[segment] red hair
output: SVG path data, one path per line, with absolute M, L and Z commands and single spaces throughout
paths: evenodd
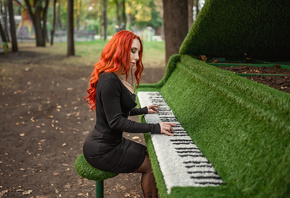
M 112 38 L 106 45 L 102 52 L 100 60 L 94 64 L 94 70 L 91 75 L 91 78 L 89 83 L 90 87 L 87 89 L 88 95 L 85 99 L 88 103 L 93 111 L 96 107 L 96 86 L 99 79 L 100 74 L 104 72 L 108 73 L 120 70 L 124 65 L 124 69 L 122 70 L 122 74 L 126 74 L 126 81 L 128 78 L 129 71 L 133 76 L 132 72 L 130 56 L 131 48 L 134 39 L 138 39 L 140 43 L 139 59 L 136 63 L 136 69 L 134 73 L 136 82 L 138 88 L 141 77 L 141 74 L 143 70 L 142 58 L 143 48 L 141 40 L 138 36 L 133 33 L 129 31 L 124 30 L 119 32 L 115 34 Z

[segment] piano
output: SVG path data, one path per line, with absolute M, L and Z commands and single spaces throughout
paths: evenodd
M 290 153 L 290 94 L 262 85 L 213 66 L 203 61 L 197 59 L 198 55 L 206 55 L 211 58 L 218 57 L 226 57 L 232 60 L 237 57 L 243 58 L 243 52 L 247 51 L 253 58 L 263 58 L 266 53 L 268 59 L 283 60 L 288 57 L 283 46 L 282 38 L 289 38 L 290 32 L 282 30 L 286 23 L 282 27 L 273 22 L 281 16 L 290 17 L 289 12 L 285 8 L 290 6 L 288 2 L 280 3 L 260 3 L 254 0 L 221 2 L 208 0 L 205 4 L 181 46 L 179 53 L 172 56 L 169 60 L 163 79 L 155 84 L 141 84 L 137 90 L 137 104 L 142 107 L 151 104 L 160 105 L 159 114 L 148 114 L 140 117 L 141 122 L 153 123 L 166 122 L 171 122 L 176 124 L 174 136 L 167 136 L 163 134 L 146 134 L 144 135 L 160 198 L 208 197 L 289 197 Z M 249 28 L 256 28 L 254 32 L 260 36 L 253 40 L 252 37 L 241 39 L 240 35 L 229 37 L 237 28 L 242 35 L 247 35 Z M 256 13 L 261 13 L 265 10 L 270 13 L 272 18 L 265 18 L 263 25 L 254 17 L 252 11 L 253 6 Z M 268 38 L 279 28 L 279 36 Z M 221 10 L 228 15 L 224 15 L 222 20 L 218 14 Z M 229 23 L 232 19 L 241 22 L 236 24 Z M 228 34 L 218 34 L 227 28 Z M 214 29 L 215 40 L 213 38 L 210 29 Z M 240 29 L 240 23 L 244 24 L 245 29 Z M 266 31 L 265 27 L 276 27 Z M 269 48 L 278 50 L 269 52 Z M 244 16 L 252 16 L 252 18 L 244 18 Z M 269 40 L 273 41 L 274 45 L 270 44 Z M 258 50 L 252 47 L 257 46 Z

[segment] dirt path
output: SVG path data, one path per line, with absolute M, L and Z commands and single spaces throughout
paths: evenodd
M 13 55 L 0 56 L 1 76 L 1 100 L 0 105 L 1 113 L 0 166 L 0 197 L 10 197 L 50 198 L 61 197 L 71 198 L 78 197 L 93 197 L 95 192 L 94 182 L 79 177 L 74 168 L 74 162 L 76 158 L 82 151 L 82 146 L 85 138 L 94 125 L 95 120 L 94 113 L 90 111 L 83 98 L 86 94 L 88 78 L 92 70 L 92 66 L 74 66 L 64 65 L 50 64 L 49 59 L 60 60 L 66 56 L 53 56 L 37 52 L 37 48 L 32 48 Z M 143 197 L 140 185 L 140 174 L 120 174 L 116 177 L 105 181 L 105 197 L 111 198 L 122 197 Z M 160 80 L 163 76 L 164 68 L 144 69 L 143 82 L 152 83 Z M 144 144 L 143 134 L 138 134 L 133 135 L 125 133 L 125 137 Z M 132 118 L 137 121 L 138 117 Z

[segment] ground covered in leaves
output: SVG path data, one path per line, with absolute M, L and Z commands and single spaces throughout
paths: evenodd
M 218 68 L 222 69 L 234 72 L 234 73 L 247 74 L 268 74 L 266 75 L 261 75 L 243 76 L 245 77 L 256 82 L 267 85 L 273 88 L 283 91 L 283 92 L 290 93 L 290 70 L 288 69 L 281 68 L 281 66 L 280 65 L 276 65 L 272 67 L 268 67 L 264 66 L 260 67 L 249 66 L 243 65 L 245 66 L 235 66 L 225 67 L 221 66 Z M 268 75 L 270 74 L 276 74 L 274 75 Z
M 28 46 L 20 48 L 20 52 L 6 55 L 0 55 L 0 92 L 1 96 L 0 107 L 1 111 L 0 166 L 0 197 L 20 197 L 24 196 L 32 198 L 48 198 L 63 197 L 67 198 L 84 197 L 93 197 L 95 192 L 94 182 L 79 177 L 74 168 L 74 162 L 77 156 L 82 153 L 82 147 L 84 140 L 93 126 L 95 121 L 94 113 L 89 108 L 83 99 L 86 94 L 89 76 L 92 70 L 92 66 L 84 63 L 76 66 L 70 62 L 80 61 L 81 57 L 68 58 L 64 55 L 48 53 L 45 49 Z M 122 197 L 143 197 L 140 185 L 140 174 L 120 174 L 116 177 L 105 181 L 105 197 L 111 198 Z M 164 75 L 164 65 L 156 65 L 145 68 L 141 83 L 157 83 Z M 125 137 L 144 144 L 143 134 L 124 133 Z M 289 77 L 286 84 L 281 86 L 289 86 Z M 138 116 L 131 119 L 138 121 Z

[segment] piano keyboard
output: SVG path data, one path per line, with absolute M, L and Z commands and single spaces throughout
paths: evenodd
M 222 180 L 210 163 L 204 156 L 197 146 L 194 143 L 188 134 L 178 121 L 169 107 L 159 92 L 138 92 L 138 97 L 141 107 L 151 105 L 156 105 L 160 106 L 159 113 L 157 114 L 146 114 L 145 119 L 147 123 L 151 123 L 170 122 L 176 124 L 176 127 L 173 127 L 174 131 L 174 136 L 169 136 L 162 134 L 152 134 L 151 137 L 160 167 L 166 186 L 169 195 L 172 187 L 187 187 L 185 186 L 199 187 L 216 186 L 224 184 Z

